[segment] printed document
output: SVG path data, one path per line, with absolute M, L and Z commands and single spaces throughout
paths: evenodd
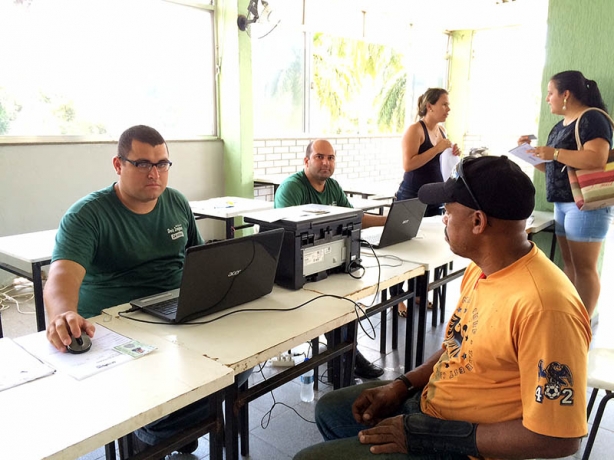
M 92 348 L 87 352 L 80 354 L 63 353 L 57 350 L 46 338 L 46 331 L 28 335 L 15 339 L 17 343 L 30 353 L 57 370 L 70 375 L 78 380 L 82 379 L 116 366 L 153 351 L 155 347 L 140 344 L 127 337 L 112 331 L 97 323 L 95 334 L 92 340 Z
M 523 160 L 528 162 L 533 165 L 536 165 L 552 161 L 553 160 L 545 160 L 535 156 L 533 153 L 529 153 L 529 150 L 533 150 L 534 147 L 527 143 L 524 143 L 508 151 L 512 154 Z
M 0 367 L 0 391 L 55 373 L 53 368 L 42 362 L 17 344 L 11 338 L 0 338 L 0 361 L 2 364 Z

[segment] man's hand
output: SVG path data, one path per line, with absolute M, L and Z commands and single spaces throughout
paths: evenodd
M 361 431 L 358 436 L 359 441 L 363 444 L 371 444 L 370 452 L 374 454 L 387 453 L 408 453 L 407 444 L 403 416 L 399 415 L 391 418 L 386 419 L 381 422 L 375 427 Z
M 47 338 L 55 348 L 62 352 L 66 352 L 66 346 L 70 344 L 73 337 L 80 337 L 84 331 L 90 338 L 94 336 L 95 330 L 95 326 L 77 313 L 73 311 L 68 311 L 58 315 L 49 321 L 47 328 Z
M 407 398 L 407 389 L 403 383 L 398 381 L 394 381 L 386 385 L 365 390 L 361 394 L 356 400 L 352 407 L 352 412 L 355 420 L 359 423 L 367 425 L 374 425 L 395 412 Z

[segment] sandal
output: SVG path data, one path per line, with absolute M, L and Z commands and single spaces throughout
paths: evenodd
M 406 309 L 404 310 L 398 310 L 398 316 L 402 318 L 406 318 L 407 316 L 407 311 Z
M 432 310 L 433 308 L 433 303 L 429 300 L 427 304 L 427 309 Z M 418 308 L 420 301 L 420 300 L 418 297 L 415 301 L 416 308 L 417 306 Z

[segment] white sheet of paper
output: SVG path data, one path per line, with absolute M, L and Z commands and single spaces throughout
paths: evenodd
M 531 153 L 528 153 L 528 151 L 533 149 L 534 147 L 529 144 L 524 143 L 508 151 L 512 154 L 533 165 L 535 165 L 552 161 L 553 160 L 544 160 L 535 156 Z
M 453 148 L 446 148 L 442 153 L 440 157 L 440 164 L 442 176 L 444 183 L 449 177 L 451 172 L 454 168 L 460 161 L 460 156 L 455 156 L 453 153 Z
M 55 349 L 47 339 L 45 331 L 20 337 L 14 340 L 30 353 L 59 371 L 66 373 L 79 380 L 131 360 L 135 358 L 119 352 L 113 347 L 130 342 L 132 339 L 116 333 L 97 323 L 95 335 L 92 339 L 92 348 L 87 352 L 80 354 L 63 353 Z
M 0 367 L 0 391 L 49 375 L 53 374 L 55 370 L 29 353 L 10 338 L 2 338 L 0 341 L 0 361 L 2 364 Z

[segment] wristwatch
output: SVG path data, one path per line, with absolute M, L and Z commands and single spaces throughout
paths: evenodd
M 554 151 L 553 158 L 554 161 L 558 161 L 558 159 L 560 151 L 559 149 L 555 149 Z

